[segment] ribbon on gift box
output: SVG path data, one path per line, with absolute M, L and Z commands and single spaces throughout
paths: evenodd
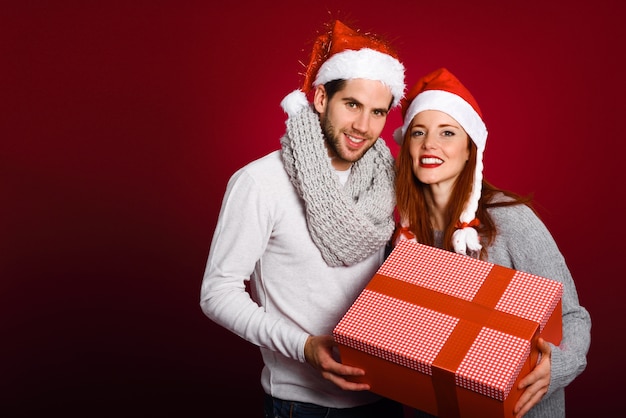
M 432 378 L 437 400 L 438 416 L 449 418 L 459 418 L 460 413 L 456 391 L 455 374 L 467 352 L 483 327 L 491 328 L 532 342 L 539 333 L 539 323 L 504 312 L 496 310 L 495 307 L 515 274 L 515 270 L 498 265 L 494 265 L 487 276 L 473 299 L 469 301 L 377 273 L 369 283 L 367 289 L 435 311 L 458 318 L 458 322 L 432 364 Z

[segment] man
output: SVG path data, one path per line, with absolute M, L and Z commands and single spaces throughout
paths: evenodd
M 348 417 L 402 416 L 401 406 L 368 391 L 369 385 L 351 382 L 348 378 L 364 374 L 363 370 L 340 364 L 330 332 L 383 262 L 385 247 L 394 229 L 393 157 L 380 135 L 384 127 L 389 110 L 397 105 L 404 94 L 404 67 L 386 43 L 373 35 L 359 33 L 336 20 L 330 31 L 317 38 L 302 89 L 292 92 L 280 103 L 288 115 L 286 134 L 281 139 L 281 149 L 250 163 L 235 173 L 229 181 L 211 246 L 201 290 L 201 307 L 209 318 L 260 348 L 264 363 L 261 382 L 266 394 L 265 417 L 319 416 Z M 251 296 L 244 285 L 249 279 Z M 307 93 L 312 94 L 312 103 L 308 102 Z

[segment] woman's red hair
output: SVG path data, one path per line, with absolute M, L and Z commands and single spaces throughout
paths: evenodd
M 413 172 L 413 160 L 410 154 L 410 130 L 408 128 L 396 162 L 396 178 L 395 183 L 397 212 L 420 243 L 434 246 L 434 230 L 430 220 L 430 215 L 424 194 L 428 185 L 420 182 Z M 515 193 L 497 188 L 487 181 L 483 179 L 481 196 L 475 216 L 480 220 L 480 225 L 476 228 L 479 234 L 482 247 L 480 258 L 485 259 L 487 254 L 486 249 L 493 241 L 497 233 L 495 224 L 487 209 L 493 207 L 526 204 L 530 207 L 531 196 L 523 197 Z M 443 248 L 453 252 L 452 236 L 456 228 L 456 222 L 459 218 L 469 197 L 471 192 L 476 164 L 477 148 L 473 141 L 468 139 L 469 155 L 468 161 L 456 181 L 445 215 L 446 226 L 443 232 Z M 503 201 L 493 202 L 493 197 L 500 193 L 510 198 Z

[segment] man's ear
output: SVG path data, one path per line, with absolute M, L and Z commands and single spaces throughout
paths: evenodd
M 313 101 L 315 109 L 319 113 L 324 113 L 325 109 L 328 104 L 327 96 L 324 85 L 319 85 L 315 88 Z

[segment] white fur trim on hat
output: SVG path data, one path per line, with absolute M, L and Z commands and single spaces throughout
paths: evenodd
M 468 102 L 456 94 L 441 90 L 426 90 L 415 97 L 406 111 L 402 127 L 394 133 L 394 139 L 398 144 L 402 144 L 408 128 L 414 116 L 423 111 L 428 110 L 437 110 L 448 114 L 460 124 L 480 150 L 484 150 L 486 145 L 487 131 L 485 124 L 480 116 Z
M 332 80 L 343 79 L 347 80 L 351 79 L 360 78 L 380 81 L 390 88 L 393 98 L 392 107 L 396 107 L 404 96 L 405 90 L 404 76 L 405 68 L 398 60 L 387 54 L 368 48 L 363 48 L 359 50 L 346 50 L 333 55 L 323 63 L 318 72 L 313 86 L 322 85 Z
M 286 96 L 283 99 L 280 104 L 283 109 L 287 114 L 290 117 L 294 116 L 299 113 L 302 109 L 306 108 L 309 104 L 305 94 L 300 90 L 294 90 Z

